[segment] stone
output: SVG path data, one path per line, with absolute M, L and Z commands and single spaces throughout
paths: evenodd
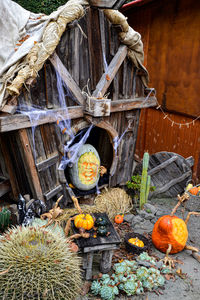
M 143 205 L 145 206 L 144 207 L 145 211 L 154 215 L 155 215 L 158 210 L 159 209 L 155 206 L 151 204 L 147 203 Z
M 138 216 L 134 216 L 132 220 L 131 225 L 132 227 L 136 224 L 143 222 L 144 220 L 141 216 L 137 215 Z
M 128 214 L 124 216 L 124 221 L 130 223 L 131 223 L 133 219 L 135 216 L 132 214 Z
M 142 234 L 145 232 L 147 233 L 151 233 L 153 229 L 154 225 L 155 224 L 152 224 L 149 220 L 145 220 L 145 221 L 139 224 L 136 224 L 134 227 L 134 231 L 137 231 L 137 233 Z

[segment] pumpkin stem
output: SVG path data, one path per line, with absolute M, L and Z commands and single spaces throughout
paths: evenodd
M 182 203 L 187 200 L 189 199 L 189 194 L 187 193 L 185 193 L 181 196 L 178 194 L 177 198 L 178 196 L 178 202 L 174 208 L 173 209 L 171 213 L 171 216 L 173 216 L 176 212 L 178 208 L 181 204 Z
M 191 215 L 196 215 L 200 216 L 200 213 L 196 212 L 189 212 L 187 216 L 185 222 L 187 226 L 187 224 Z
M 187 245 L 185 247 L 186 250 L 191 250 L 195 252 L 199 252 L 199 249 L 193 246 Z
M 74 203 L 75 208 L 79 211 L 79 214 L 83 214 L 82 210 L 78 202 L 78 199 L 74 196 L 71 197 Z

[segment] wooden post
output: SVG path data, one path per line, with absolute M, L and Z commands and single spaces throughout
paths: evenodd
M 103 273 L 108 273 L 110 271 L 111 267 L 113 252 L 113 250 L 106 250 L 102 252 L 102 256 L 100 264 L 100 271 Z
M 23 151 L 25 158 L 25 162 L 27 166 L 28 176 L 29 180 L 30 179 L 34 189 L 35 195 L 38 199 L 43 200 L 45 200 L 44 199 L 40 183 L 38 175 L 37 170 L 33 156 L 26 129 L 20 129 L 19 132 L 19 136 L 22 146 Z

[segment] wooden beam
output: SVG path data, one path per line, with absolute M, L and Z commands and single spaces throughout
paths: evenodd
M 58 120 L 74 119 L 78 118 L 83 117 L 83 108 L 78 106 L 74 107 L 68 107 L 68 112 L 67 110 L 62 108 L 51 110 L 46 110 L 46 114 L 44 114 L 42 118 L 41 118 L 37 121 L 37 125 L 41 125 L 43 124 L 56 122 Z M 0 117 L 0 132 L 4 132 L 16 130 L 26 128 L 32 127 L 33 125 L 27 115 L 17 114 L 12 116 L 8 116 L 8 115 Z
M 36 197 L 41 200 L 44 200 L 43 194 L 38 175 L 35 163 L 32 152 L 28 137 L 26 129 L 22 129 L 20 130 L 19 131 L 19 136 L 22 146 L 23 152 L 24 152 L 26 167 L 27 165 L 28 174 L 28 178 L 30 179 L 34 189 Z
M 118 50 L 114 57 L 110 63 L 107 70 L 106 71 L 102 76 L 99 82 L 96 87 L 95 91 L 93 92 L 92 96 L 97 97 L 103 97 L 105 94 L 112 81 L 120 67 L 127 55 L 127 46 L 125 45 L 121 45 Z
M 44 196 L 47 201 L 53 197 L 58 194 L 58 193 L 63 191 L 63 189 L 62 185 L 59 185 L 53 189 L 49 192 L 45 194 L 44 195 Z
M 45 111 L 48 112 L 41 118 L 37 121 L 37 125 L 41 125 L 43 124 L 56 122 L 57 120 L 76 119 L 84 117 L 83 106 L 77 106 L 75 107 L 68 107 L 68 112 L 62 108 L 49 110 Z M 144 97 L 129 99 L 123 99 L 111 101 L 111 113 L 116 112 L 126 111 L 130 110 L 137 109 L 152 107 L 156 106 L 157 102 L 156 101 L 156 97 L 148 97 L 148 100 Z M 32 127 L 33 125 L 30 120 L 28 116 L 20 114 L 9 116 L 7 115 L 0 117 L 0 132 L 6 132 L 26 128 Z
M 73 94 L 75 96 L 76 100 L 76 101 L 79 105 L 83 105 L 85 101 L 84 97 L 79 87 L 72 77 L 56 53 L 54 52 L 50 57 L 49 59 L 52 64 L 56 70 L 57 70 L 60 75 L 62 79 Z
M 157 105 L 156 97 L 152 96 L 154 97 L 150 97 L 147 99 L 144 97 L 129 99 L 125 99 L 121 100 L 111 101 L 111 107 L 110 111 L 111 113 L 116 112 L 126 111 L 136 109 L 140 109 L 144 108 L 153 107 Z

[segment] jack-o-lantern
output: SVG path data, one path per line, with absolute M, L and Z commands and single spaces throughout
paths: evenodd
M 70 179 L 73 185 L 77 188 L 81 190 L 89 190 L 95 187 L 98 182 L 100 175 L 100 158 L 97 151 L 96 150 L 93 146 L 89 144 L 86 144 L 82 146 L 78 152 L 77 159 L 73 166 L 69 170 L 70 175 Z

